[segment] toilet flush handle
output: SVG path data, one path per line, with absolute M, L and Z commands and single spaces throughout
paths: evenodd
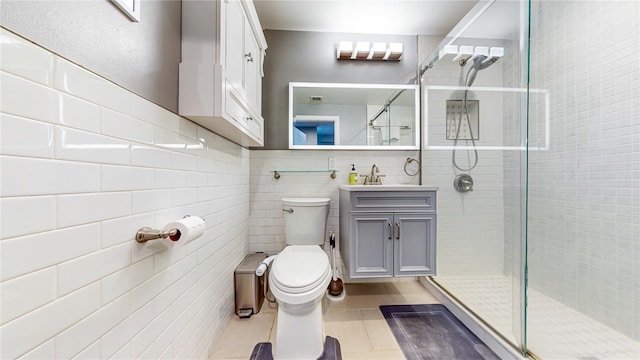
M 293 213 L 294 210 L 292 208 L 288 209 L 283 208 L 282 211 L 284 212 Z

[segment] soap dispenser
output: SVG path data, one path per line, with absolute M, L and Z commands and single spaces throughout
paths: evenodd
M 349 178 L 349 184 L 352 185 L 357 185 L 358 181 L 358 175 L 355 169 L 355 165 L 354 164 L 350 164 L 352 165 L 351 173 L 350 171 Z

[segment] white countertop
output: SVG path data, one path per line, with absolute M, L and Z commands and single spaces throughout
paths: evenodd
M 339 188 L 344 190 L 353 191 L 437 191 L 439 187 L 426 185 L 404 184 L 383 184 L 381 185 L 340 185 Z

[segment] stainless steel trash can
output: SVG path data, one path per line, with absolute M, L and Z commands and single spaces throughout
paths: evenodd
M 234 271 L 235 293 L 235 306 L 236 314 L 240 317 L 248 317 L 259 312 L 264 300 L 265 285 L 266 285 L 265 279 L 267 273 L 260 277 L 256 276 L 255 272 L 260 263 L 268 256 L 264 253 L 257 253 L 247 255 Z

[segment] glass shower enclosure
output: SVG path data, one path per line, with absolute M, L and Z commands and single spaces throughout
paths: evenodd
M 443 40 L 424 36 L 419 39 L 421 50 L 420 79 L 423 115 L 422 154 L 422 184 L 439 186 L 438 253 L 438 274 L 428 280 L 497 335 L 513 352 L 545 359 L 640 359 L 640 65 L 640 3 L 631 1 L 480 1 Z

